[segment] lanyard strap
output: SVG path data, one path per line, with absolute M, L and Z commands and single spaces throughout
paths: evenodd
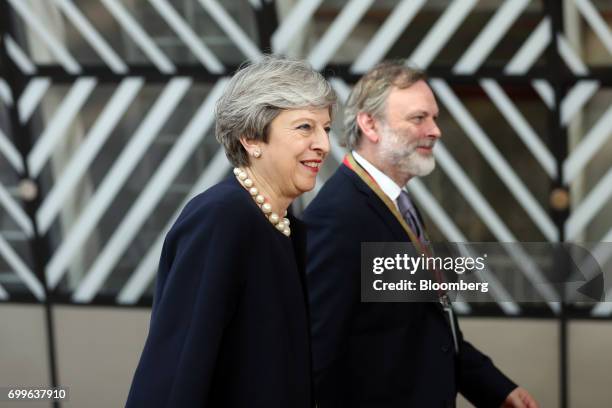
M 362 166 L 358 164 L 351 153 L 348 153 L 343 160 L 343 164 L 353 171 L 378 197 L 382 201 L 404 229 L 413 245 L 424 255 L 428 257 L 431 256 L 431 248 L 419 239 L 415 233 L 406 222 L 394 204 L 390 199 L 382 190 L 372 177 Z M 454 321 L 453 310 L 448 295 L 444 292 L 438 293 L 439 301 L 441 305 L 452 332 L 453 342 L 455 352 L 458 353 L 458 341 Z M 439 283 L 443 281 L 439 271 L 435 270 L 434 277 Z

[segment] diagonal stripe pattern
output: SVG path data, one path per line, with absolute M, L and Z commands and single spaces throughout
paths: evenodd
M 138 48 L 158 75 L 170 80 L 126 144 L 70 225 L 60 226 L 62 238 L 45 267 L 48 286 L 55 288 L 73 264 L 140 160 L 154 147 L 154 138 L 179 108 L 195 81 L 174 76 L 181 67 L 145 23 L 120 0 L 100 0 L 107 15 Z M 120 129 L 130 108 L 147 85 L 145 79 L 130 72 L 129 61 L 84 12 L 84 4 L 70 0 L 50 1 L 110 73 L 120 78 L 108 102 L 101 104 L 99 113 L 61 170 L 52 169 L 54 179 L 43 195 L 34 219 L 39 234 L 49 234 L 72 197 L 115 130 Z M 306 36 L 308 49 L 298 51 L 321 71 L 340 53 L 352 32 L 374 8 L 387 7 L 390 11 L 373 36 L 354 53 L 355 59 L 347 65 L 350 73 L 362 73 L 384 58 L 409 26 L 418 21 L 421 11 L 434 9 L 430 2 L 399 0 L 384 6 L 370 0 L 348 0 L 319 38 L 313 38 L 312 21 L 320 7 L 331 6 L 320 0 L 296 0 L 269 39 L 274 52 L 294 54 L 293 42 Z M 84 106 L 96 98 L 95 91 L 101 85 L 95 77 L 86 75 L 87 68 L 53 27 L 36 13 L 31 3 L 15 0 L 6 0 L 19 22 L 30 27 L 35 37 L 67 73 L 79 75 L 52 114 L 43 123 L 31 149 L 23 156 L 9 136 L 0 128 L 0 158 L 18 174 L 33 178 L 47 177 L 47 164 L 62 147 L 71 124 L 78 122 Z M 181 133 L 173 142 L 170 152 L 144 185 L 90 265 L 77 272 L 72 301 L 89 302 L 100 292 L 146 220 L 172 186 L 172 182 L 212 124 L 212 106 L 225 81 L 221 78 Z M 527 119 L 499 79 L 479 78 L 478 84 L 510 128 L 550 179 L 569 184 L 578 181 L 589 163 L 605 145 L 612 132 L 612 108 L 606 109 L 562 163 L 558 163 L 550 148 Z M 494 169 L 494 178 L 503 183 L 549 242 L 559 240 L 558 229 L 544 206 L 535 200 L 534 196 L 484 130 L 447 83 L 435 78 L 431 83 L 441 101 L 486 162 Z M 13 66 L 24 74 L 23 90 L 17 94 L 4 80 L 0 80 L 0 96 L 8 107 L 14 103 L 21 125 L 36 124 L 54 79 L 38 74 L 39 64 L 18 36 L 3 35 L 2 43 Z M 526 75 L 556 40 L 556 52 L 574 75 L 589 75 L 590 69 L 562 32 L 554 32 L 550 18 L 546 12 L 502 70 L 507 75 Z M 451 68 L 454 74 L 475 75 L 516 22 L 533 5 L 527 0 L 508 0 L 493 11 L 490 18 Z M 147 5 L 203 69 L 216 76 L 228 72 L 222 55 L 182 13 L 180 5 L 167 0 L 148 0 Z M 475 0 L 455 0 L 447 4 L 409 56 L 410 62 L 425 68 L 433 66 L 443 48 L 453 43 L 455 36 L 480 3 Z M 490 203 L 441 143 L 436 154 L 443 170 L 480 219 L 498 240 L 511 242 L 517 239 Z M 579 81 L 559 98 L 547 77 L 531 79 L 531 85 L 551 112 L 559 102 L 561 127 L 568 129 L 603 85 L 592 80 Z M 568 239 L 579 238 L 612 198 L 612 173 L 604 171 L 601 179 L 575 203 L 564 228 Z M 225 41 L 235 46 L 244 58 L 257 62 L 264 52 L 219 0 L 198 0 L 193 6 L 209 16 L 220 29 Z M 159 232 L 116 298 L 118 303 L 135 304 L 151 283 L 164 231 Z M 465 234 L 422 182 L 415 180 L 408 187 L 448 240 L 466 240 Z M 612 31 L 591 0 L 574 0 L 575 6 L 602 45 L 612 55 Z M 0 242 L 0 253 L 32 293 L 40 299 L 41 292 L 31 271 L 6 240 Z M 9 190 L 0 184 L 0 207 L 30 238 L 34 233 L 33 223 Z M 223 176 L 229 165 L 220 149 L 187 195 L 187 199 Z M 537 280 L 540 271 L 520 251 L 510 254 L 525 275 Z M 330 80 L 342 101 L 349 95 L 350 85 L 339 77 Z M 344 154 L 333 132 L 331 140 L 333 158 L 340 163 Z M 520 313 L 520 308 L 512 302 L 499 305 L 508 314 Z M 509 298 L 501 283 L 492 288 L 493 297 Z M 254 13 L 263 10 L 262 0 L 249 1 Z M 0 300 L 11 297 L 0 285 Z M 167 231 L 180 206 L 165 226 Z M 468 313 L 470 304 L 460 305 Z

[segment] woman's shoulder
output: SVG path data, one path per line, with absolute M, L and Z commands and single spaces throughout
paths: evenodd
M 257 208 L 253 203 L 252 199 L 246 190 L 235 180 L 230 178 L 223 181 L 213 186 L 191 199 L 186 205 L 181 214 L 182 217 L 189 217 L 195 214 L 200 215 L 210 215 L 219 216 L 227 214 L 232 214 L 235 216 L 241 216 L 245 213 L 256 212 Z
M 222 224 L 225 231 L 244 230 L 248 222 L 259 210 L 246 190 L 234 180 L 228 178 L 194 197 L 185 205 L 170 231 L 171 236 L 181 235 L 186 232 L 209 231 L 213 225 Z

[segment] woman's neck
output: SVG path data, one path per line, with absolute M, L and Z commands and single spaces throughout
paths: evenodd
M 272 211 L 281 217 L 283 217 L 292 200 L 288 197 L 285 196 L 280 192 L 278 187 L 268 181 L 269 179 L 252 167 L 245 167 L 244 169 L 253 182 L 255 187 L 257 188 L 259 192 L 272 207 Z

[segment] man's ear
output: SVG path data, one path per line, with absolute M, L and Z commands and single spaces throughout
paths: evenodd
M 373 143 L 378 143 L 380 137 L 376 128 L 376 120 L 371 114 L 363 112 L 359 112 L 357 115 L 356 120 L 359 127 L 363 136 Z
M 253 139 L 249 139 L 243 136 L 242 135 L 239 140 L 249 156 L 253 156 L 253 153 L 257 150 L 261 152 L 261 148 L 262 142 L 259 140 Z

